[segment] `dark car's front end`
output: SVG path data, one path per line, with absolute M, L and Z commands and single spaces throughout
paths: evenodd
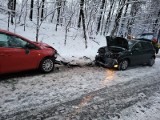
M 98 53 L 98 54 L 95 59 L 97 65 L 101 65 L 105 67 L 112 68 L 118 68 L 119 61 L 124 54 L 125 54 L 126 50 L 123 48 L 119 48 L 115 46 L 111 46 L 113 47 L 105 47 L 99 48 Z
M 121 58 L 125 53 L 128 49 L 128 41 L 127 43 L 126 39 L 117 37 L 118 38 L 108 38 L 107 42 L 107 46 L 99 48 L 98 50 L 98 54 L 95 58 L 95 61 L 97 65 L 101 65 L 105 67 L 111 68 L 115 67 L 113 68 L 118 68 L 119 61 Z

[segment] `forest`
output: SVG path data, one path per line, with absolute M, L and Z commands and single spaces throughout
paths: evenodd
M 68 32 L 72 29 L 78 31 L 83 32 L 83 36 L 85 41 L 85 46 L 87 49 L 87 40 L 92 38 L 97 35 L 107 36 L 106 35 L 127 37 L 129 35 L 135 36 L 142 33 L 146 32 L 150 32 L 157 33 L 160 27 L 160 0 L 4 0 L 0 0 L 0 11 L 1 15 L 7 16 L 1 20 L 6 22 L 7 26 L 6 30 L 10 30 L 10 26 L 14 26 L 14 30 L 18 26 L 23 26 L 24 31 L 28 28 L 26 27 L 27 23 L 32 22 L 35 26 L 34 28 L 36 32 L 36 41 L 38 41 L 39 33 L 42 23 L 54 24 L 55 29 L 56 30 L 52 32 L 58 32 L 61 26 L 65 31 L 65 40 L 64 44 L 66 44 Z

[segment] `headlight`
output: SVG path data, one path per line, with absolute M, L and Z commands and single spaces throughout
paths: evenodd
M 56 59 L 58 56 L 58 54 L 56 52 L 54 56 Z
M 118 67 L 117 63 L 115 66 L 114 64 L 114 68 L 118 68 Z

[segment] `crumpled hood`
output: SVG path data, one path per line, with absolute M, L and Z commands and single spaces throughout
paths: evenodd
M 128 50 L 129 49 L 128 44 L 128 43 L 127 39 L 120 37 L 116 37 L 106 36 L 107 46 L 110 47 L 114 47 L 112 46 L 124 48 Z
M 33 42 L 38 45 L 41 49 L 50 48 L 55 49 L 53 47 L 45 43 L 41 42 Z

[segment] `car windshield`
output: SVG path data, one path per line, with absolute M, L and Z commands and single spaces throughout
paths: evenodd
M 128 45 L 130 50 L 136 42 L 137 41 L 132 40 L 128 40 Z

